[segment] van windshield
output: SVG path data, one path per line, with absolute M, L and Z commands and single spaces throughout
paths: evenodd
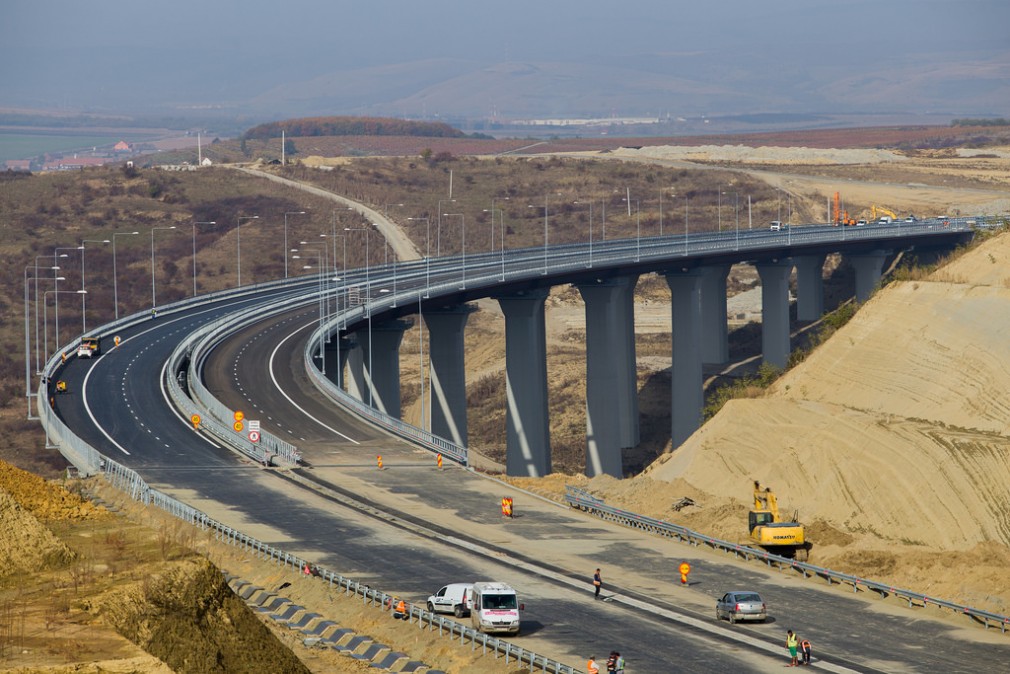
M 517 598 L 515 594 L 486 594 L 481 597 L 482 609 L 499 610 L 517 609 Z

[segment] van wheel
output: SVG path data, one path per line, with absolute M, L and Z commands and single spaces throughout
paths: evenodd
M 435 611 L 434 607 L 432 602 L 428 601 L 430 602 L 427 602 L 427 608 L 428 612 L 434 613 Z
M 456 618 L 460 618 L 464 617 L 464 610 L 462 605 L 456 605 L 454 608 L 454 615 Z

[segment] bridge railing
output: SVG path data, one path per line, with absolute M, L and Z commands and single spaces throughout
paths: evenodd
M 1004 634 L 1010 627 L 1010 617 L 944 600 L 920 593 L 773 554 L 763 549 L 754 548 L 704 535 L 682 526 L 607 505 L 603 500 L 578 487 L 566 486 L 566 500 L 571 507 L 580 509 L 603 519 L 677 540 L 695 546 L 703 546 L 729 553 L 746 560 L 757 560 L 780 570 L 791 569 L 807 578 L 812 576 L 824 579 L 829 584 L 837 583 L 851 586 L 853 591 L 873 591 L 881 598 L 892 596 L 905 600 L 910 607 L 919 605 L 923 607 L 931 605 L 964 615 L 987 628 L 998 626 Z

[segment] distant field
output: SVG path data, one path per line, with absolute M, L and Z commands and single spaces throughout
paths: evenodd
M 0 162 L 15 159 L 28 159 L 47 153 L 58 152 L 62 153 L 85 150 L 89 151 L 95 146 L 109 146 L 124 138 L 104 135 L 45 135 L 0 133 Z

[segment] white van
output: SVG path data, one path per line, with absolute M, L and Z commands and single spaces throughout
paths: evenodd
M 519 612 L 524 609 L 524 605 L 519 603 L 516 591 L 507 584 L 499 582 L 478 582 L 473 585 L 471 618 L 472 626 L 480 632 L 491 633 L 506 633 L 512 635 L 518 635 L 520 631 L 520 617 Z
M 443 587 L 433 595 L 429 596 L 427 600 L 427 608 L 429 612 L 452 613 L 458 618 L 463 617 L 470 613 L 472 605 L 472 596 L 473 584 L 463 583 L 454 583 Z
M 775 220 L 770 223 L 770 231 L 779 231 L 784 228 L 782 221 Z

